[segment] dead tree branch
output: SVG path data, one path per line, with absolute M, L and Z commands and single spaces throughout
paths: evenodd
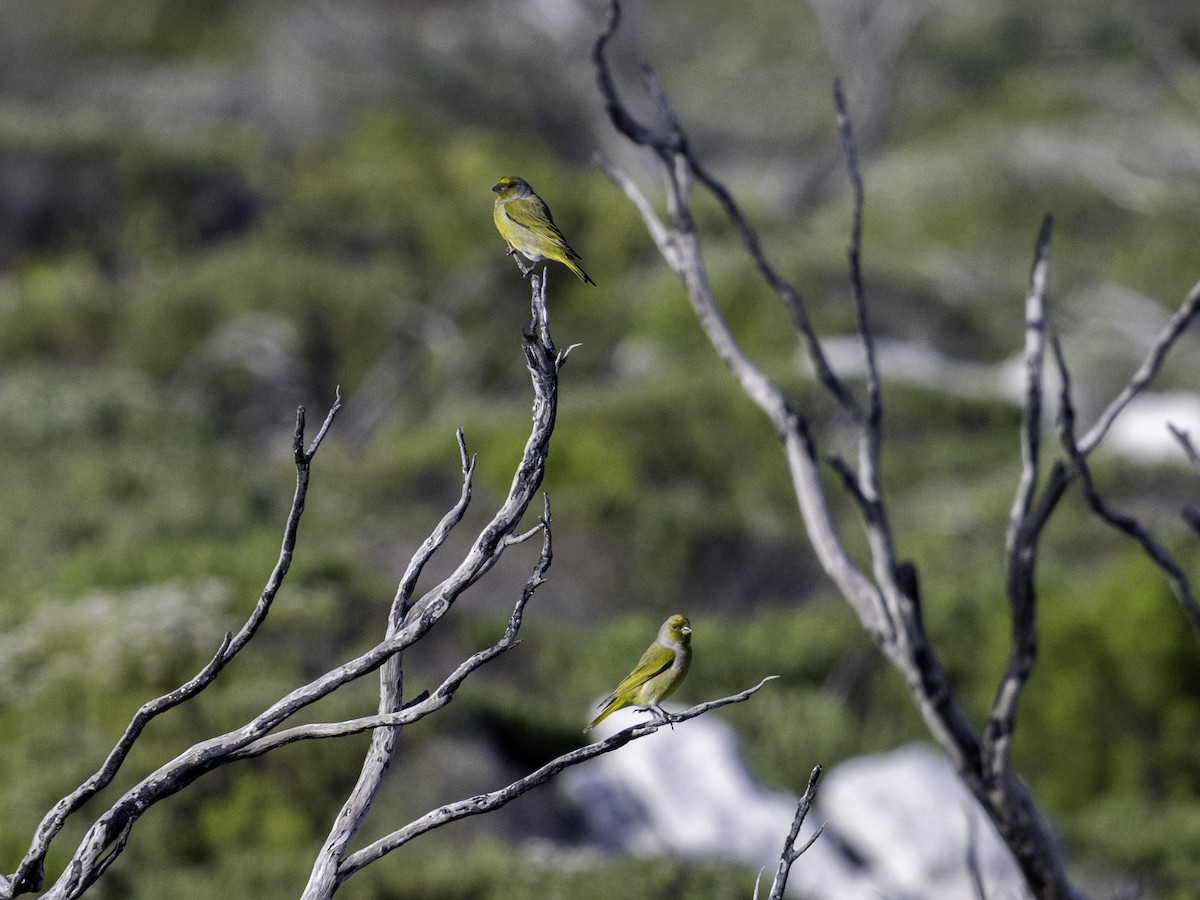
M 498 790 L 451 803 L 438 808 L 347 857 L 342 868 L 342 880 L 422 834 L 454 821 L 496 810 L 537 786 L 546 782 L 565 769 L 614 750 L 657 731 L 665 725 L 676 725 L 724 706 L 745 701 L 776 676 L 769 676 L 752 687 L 733 695 L 699 704 L 679 713 L 671 715 L 670 722 L 657 716 L 635 724 L 603 740 L 561 755 L 528 775 Z
M 1086 456 L 1098 446 L 1116 419 L 1129 403 L 1149 385 L 1157 375 L 1169 353 L 1200 311 L 1200 283 L 1197 283 L 1155 341 L 1143 362 L 1120 393 L 1109 405 L 1089 431 L 1078 442 L 1079 450 Z
M 1137 541 L 1145 553 L 1164 573 L 1181 607 L 1195 628 L 1200 629 L 1200 608 L 1190 583 L 1182 568 L 1169 552 L 1138 519 L 1117 509 L 1102 496 L 1095 483 L 1087 459 L 1075 440 L 1075 415 L 1071 392 L 1071 379 L 1057 335 L 1052 337 L 1052 345 L 1061 383 L 1060 406 L 1058 425 L 1060 440 L 1081 482 L 1084 494 L 1091 509 L 1106 523 Z
M 544 283 L 534 278 L 531 306 L 535 327 L 525 338 L 524 351 L 534 390 L 531 431 L 506 498 L 453 572 L 413 602 L 412 596 L 423 567 L 462 518 L 470 499 L 474 465 L 460 431 L 458 437 L 464 483 L 459 499 L 414 554 L 393 598 L 384 638 L 376 646 L 284 696 L 236 730 L 198 742 L 135 784 L 94 820 L 61 876 L 43 895 L 48 898 L 73 898 L 82 895 L 123 851 L 139 818 L 147 809 L 186 788 L 206 772 L 235 761 L 257 756 L 296 740 L 339 736 L 371 729 L 374 735 L 357 785 L 346 802 L 316 860 L 306 897 L 329 897 L 340 880 L 346 845 L 358 828 L 392 756 L 400 727 L 446 705 L 469 674 L 514 645 L 524 607 L 542 581 L 551 562 L 548 500 L 539 526 L 519 534 L 516 529 L 541 483 L 555 421 L 558 372 L 568 353 L 555 350 L 549 338 Z M 543 550 L 502 640 L 465 661 L 434 692 L 406 704 L 402 695 L 401 651 L 418 641 L 446 615 L 461 594 L 490 570 L 507 548 L 542 531 Z M 172 693 L 143 706 L 99 773 L 54 807 L 43 822 L 20 869 L 0 883 L 0 899 L 41 889 L 45 854 L 66 818 L 110 782 L 148 720 L 191 698 L 210 684 L 227 662 L 249 642 L 268 613 L 292 561 L 313 458 L 341 403 L 335 403 L 308 449 L 304 448 L 304 411 L 300 410 L 294 442 L 297 485 L 279 559 L 250 617 L 237 635 L 226 636 L 217 655 L 197 676 Z M 342 686 L 379 669 L 381 680 L 378 715 L 341 722 L 276 730 L 293 715 Z
M 795 847 L 799 832 L 815 798 L 818 779 L 822 772 L 822 767 L 818 765 L 812 769 L 805 793 L 800 800 L 780 857 L 779 865 L 767 900 L 782 900 L 792 865 L 819 838 L 825 827 L 824 822 L 801 847 Z
M 139 736 L 154 718 L 191 699 L 210 685 L 233 658 L 249 643 L 265 620 L 291 565 L 308 489 L 312 461 L 341 407 L 339 393 L 307 450 L 304 445 L 306 412 L 302 406 L 298 409 L 293 441 L 293 454 L 297 474 L 293 500 L 286 521 L 280 554 L 254 609 L 236 635 L 226 634 L 213 658 L 191 679 L 169 693 L 147 702 L 137 711 L 99 770 L 54 806 L 43 819 L 36 831 L 30 848 L 15 873 L 6 877 L 0 876 L 0 899 L 41 890 L 44 884 L 44 863 L 52 842 L 70 816 L 112 782 Z M 113 850 L 119 853 L 128 837 L 129 827 L 120 832 L 120 845 Z
M 667 216 L 661 217 L 635 182 L 608 166 L 608 173 L 634 203 L 665 260 L 681 276 L 690 303 L 708 339 L 744 392 L 768 417 L 782 441 L 801 515 L 819 562 L 883 652 L 901 674 L 928 728 L 1014 853 L 1032 891 L 1041 898 L 1074 898 L 1081 895 L 1069 880 L 1058 844 L 1036 811 L 1027 787 L 1012 769 L 1009 754 L 1019 698 L 1037 659 L 1035 562 L 1042 531 L 1068 487 L 1087 470 L 1080 462 L 1098 445 L 1119 413 L 1151 380 L 1200 307 L 1200 285 L 1193 291 L 1130 381 L 1080 443 L 1074 464 L 1056 460 L 1040 489 L 1039 458 L 1046 321 L 1045 306 L 1051 221 L 1047 216 L 1039 235 L 1026 303 L 1026 391 L 1022 414 L 1022 471 L 1009 519 L 1007 589 L 1013 619 L 1010 661 L 982 736 L 969 720 L 929 640 L 922 621 L 916 565 L 898 560 L 880 483 L 882 400 L 861 266 L 862 181 L 853 130 L 840 84 L 835 85 L 834 96 L 844 155 L 854 196 L 853 221 L 848 255 L 852 296 L 867 364 L 866 403 L 859 402 L 830 367 L 799 295 L 766 259 L 759 239 L 729 192 L 697 159 L 663 88 L 646 66 L 643 77 L 664 126 L 655 128 L 638 120 L 618 95 L 605 52 L 620 22 L 620 5 L 614 1 L 593 53 L 599 86 L 614 128 L 658 158 L 666 184 Z M 854 565 L 832 515 L 819 471 L 817 443 L 808 414 L 765 375 L 731 334 L 713 295 L 691 209 L 693 181 L 708 189 L 740 236 L 750 260 L 788 312 L 824 391 L 858 429 L 858 465 L 831 456 L 829 462 L 860 511 L 872 562 L 869 576 Z M 1190 588 L 1158 545 L 1124 519 L 1107 520 L 1136 537 L 1166 572 L 1189 616 L 1193 616 Z

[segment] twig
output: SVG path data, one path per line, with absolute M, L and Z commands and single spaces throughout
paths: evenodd
M 455 430 L 462 466 L 462 483 L 459 499 L 444 516 L 411 558 L 399 583 L 392 605 L 391 619 L 398 627 L 408 610 L 408 605 L 417 582 L 427 562 L 445 542 L 456 525 L 461 521 L 470 502 L 472 495 L 476 457 L 469 454 L 463 430 Z
M 1009 755 L 1019 701 L 1036 664 L 1037 654 L 1035 563 L 1041 532 L 1069 483 L 1069 473 L 1060 463 L 1055 466 L 1038 504 L 1033 504 L 1039 478 L 1039 453 L 1043 399 L 1042 384 L 1047 324 L 1045 313 L 1052 217 L 1044 216 L 1038 235 L 1025 303 L 1025 393 L 1022 408 L 1021 446 L 1022 468 L 1006 532 L 1006 591 L 1012 616 L 1009 661 L 999 686 L 983 736 L 981 766 L 985 779 L 992 784 L 1003 785 L 1011 765 Z
M 1036 244 L 1028 291 L 1025 300 L 1025 348 L 1024 353 L 1025 375 L 1025 391 L 1021 422 L 1021 448 L 1022 470 L 1010 514 L 1006 537 L 1006 549 L 1011 556 L 1016 550 L 1018 533 L 1031 507 L 1039 476 L 1039 453 L 1042 413 L 1042 385 L 1044 362 L 1046 321 L 1045 312 L 1045 299 L 1047 286 L 1052 217 L 1048 215 L 1043 218 Z
M 494 644 L 473 654 L 455 668 L 432 694 L 426 692 L 399 711 L 328 723 L 310 723 L 274 732 L 229 755 L 230 760 L 242 760 L 257 757 L 285 745 L 305 740 L 341 737 L 376 729 L 409 725 L 449 705 L 458 689 L 473 672 L 519 644 L 517 637 L 522 623 L 524 608 L 544 581 L 553 557 L 550 527 L 549 500 L 548 495 L 545 499 L 545 511 L 539 525 L 528 534 L 542 532 L 543 547 L 537 563 L 514 609 L 504 635 Z
M 28 852 L 6 885 L 0 883 L 0 897 L 6 898 L 41 889 L 44 883 L 44 861 L 52 842 L 70 816 L 112 782 L 141 733 L 154 718 L 191 699 L 210 685 L 233 658 L 249 643 L 267 616 L 290 567 L 294 552 L 300 520 L 304 510 L 312 461 L 342 405 L 339 390 L 320 428 L 306 450 L 304 446 L 305 428 L 305 408 L 299 407 L 293 437 L 293 452 L 297 474 L 293 500 L 285 525 L 280 554 L 255 607 L 236 635 L 226 633 L 213 657 L 196 675 L 174 690 L 143 704 L 135 714 L 99 769 L 72 792 L 57 802 L 39 824 Z M 115 848 L 119 854 L 124 845 L 123 839 Z
M 817 782 L 822 772 L 822 767 L 818 765 L 812 769 L 805 793 L 799 801 L 793 821 L 782 850 L 779 865 L 767 900 L 782 900 L 792 865 L 814 843 L 824 830 L 825 823 L 818 827 L 809 839 L 799 848 L 795 846 L 800 830 L 816 796 Z
M 1200 630 L 1200 608 L 1187 576 L 1165 547 L 1134 517 L 1118 510 L 1101 496 L 1094 482 L 1087 459 L 1075 441 L 1074 430 L 1074 409 L 1070 394 L 1071 383 L 1068 369 L 1057 336 L 1052 335 L 1052 344 L 1061 382 L 1059 429 L 1060 440 L 1081 481 L 1085 496 L 1091 509 L 1106 523 L 1136 540 L 1150 559 L 1164 572 L 1180 605 L 1195 629 Z
M 844 158 L 853 193 L 851 237 L 847 251 L 852 296 L 859 325 L 859 334 L 865 357 L 869 400 L 865 433 L 874 436 L 873 466 L 878 464 L 878 438 L 881 413 L 881 390 L 873 336 L 870 325 L 861 268 L 863 210 L 865 199 L 864 185 L 858 161 L 857 147 L 851 118 L 848 111 L 841 80 L 835 78 L 833 93 Z
M 880 379 L 861 267 L 864 190 L 853 127 L 840 80 L 835 80 L 833 94 L 843 153 L 853 197 L 851 234 L 847 251 L 852 297 L 858 322 L 859 339 L 863 349 L 866 367 L 868 403 L 865 413 L 859 411 L 855 416 L 858 429 L 859 466 L 856 489 L 852 491 L 865 519 L 876 581 L 881 586 L 881 596 L 893 623 L 911 620 L 910 628 L 917 623 L 916 617 L 919 613 L 911 599 L 895 582 L 896 560 L 895 544 L 882 497 L 881 459 L 882 455 L 882 396 Z
M 1078 442 L 1079 452 L 1087 457 L 1103 439 L 1117 417 L 1124 409 L 1156 376 L 1169 352 L 1200 310 L 1200 282 L 1192 289 L 1183 303 L 1154 342 L 1146 358 L 1119 395 L 1112 401 L 1093 426 Z
M 1200 457 L 1188 431 L 1168 421 L 1166 424 L 1167 429 L 1181 447 L 1190 462 L 1194 465 L 1200 466 Z
M 401 659 L 398 652 L 423 637 L 449 610 L 459 595 L 487 573 L 513 541 L 513 533 L 541 483 L 555 419 L 558 371 L 565 357 L 555 349 L 549 329 L 545 273 L 531 276 L 531 327 L 523 336 L 523 346 L 535 393 L 532 417 L 532 429 L 506 501 L 476 539 L 457 569 L 408 608 L 407 600 L 391 612 L 387 639 L 380 647 L 393 643 L 397 647 L 385 656 L 380 674 L 379 716 L 404 715 Z M 328 900 L 339 883 L 347 849 L 371 806 L 395 754 L 399 728 L 376 724 L 356 783 L 318 853 L 302 900 Z M 463 509 L 469 494 L 469 471 L 465 441 L 459 436 L 460 452 L 464 466 L 464 487 L 459 503 Z M 462 514 L 458 505 L 444 520 L 452 526 Z

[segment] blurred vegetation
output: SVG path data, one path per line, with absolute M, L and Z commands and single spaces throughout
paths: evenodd
M 727 694 L 774 672 L 782 679 L 728 714 L 760 779 L 800 791 L 810 768 L 926 736 L 900 684 L 814 566 L 774 434 L 728 380 L 626 200 L 585 161 L 595 147 L 622 156 L 598 109 L 585 54 L 601 15 L 591 4 L 550 23 L 499 3 L 414 4 L 411 14 L 364 0 L 338 10 L 279 0 L 195 3 L 13 0 L 0 18 L 0 580 L 0 868 L 12 870 L 43 812 L 97 765 L 140 703 L 191 675 L 250 610 L 274 561 L 292 487 L 291 430 L 301 403 L 313 429 L 339 387 L 348 404 L 318 459 L 294 567 L 267 628 L 208 694 L 150 727 L 114 788 L 373 642 L 407 556 L 458 494 L 457 426 L 479 457 L 478 490 L 465 535 L 504 491 L 527 431 L 528 383 L 519 344 L 529 299 L 490 224 L 491 183 L 516 172 L 538 187 L 600 288 L 551 268 L 552 328 L 560 346 L 581 342 L 566 368 L 546 487 L 555 507 L 556 564 L 529 612 L 522 648 L 478 675 L 445 713 L 409 732 L 379 825 L 497 785 L 576 743 L 588 707 L 668 612 L 689 612 L 697 657 L 683 700 Z M 915 26 L 891 88 L 888 127 L 867 154 L 866 274 L 880 336 L 919 342 L 951 357 L 989 366 L 1015 353 L 1035 229 L 1045 209 L 1056 213 L 1052 298 L 1088 404 L 1122 382 L 1139 357 L 1089 305 L 1106 285 L 1149 296 L 1163 317 L 1197 277 L 1198 183 L 1179 142 L 1195 138 L 1200 17 L 1186 5 L 1061 3 L 1051 10 L 1030 0 L 984 10 L 939 8 Z M 1169 897 L 1200 881 L 1200 646 L 1155 569 L 1072 498 L 1052 524 L 1042 554 L 1041 659 L 1020 716 L 1015 757 L 1079 863 L 1139 877 Z M 716 2 L 673 2 L 631 11 L 615 52 L 652 59 L 700 146 L 732 182 L 826 334 L 852 328 L 844 268 L 849 203 L 837 171 L 815 192 L 792 191 L 793 163 L 833 137 L 828 83 L 838 73 L 858 88 L 835 23 L 779 1 L 743 16 Z M 1018 472 L 1016 409 L 998 397 L 888 383 L 885 470 L 901 554 L 918 562 L 931 634 L 972 714 L 982 721 L 1008 650 L 1002 572 L 1004 524 Z M 290 747 L 268 759 L 215 773 L 146 816 L 98 897 L 296 896 L 332 813 L 354 777 L 362 740 Z M 348 897 L 610 897 L 636 883 L 642 897 L 745 897 L 753 873 L 689 861 L 564 858 L 538 843 L 578 825 L 550 788 L 505 812 L 533 840 L 515 847 L 487 820 L 448 828 L 347 883 Z M 852 453 L 842 423 L 809 383 L 783 310 L 762 290 L 712 206 L 703 204 L 714 282 L 732 326 L 765 368 L 801 397 L 835 452 Z M 516 552 L 405 665 L 414 691 L 499 634 L 533 557 Z M 1174 515 L 1197 482 L 1180 463 L 1139 464 L 1098 459 L 1100 482 L 1117 502 L 1147 516 L 1194 573 L 1197 546 Z M 373 707 L 369 683 L 325 702 L 312 716 L 356 715 Z M 74 822 L 58 840 L 52 872 L 81 834 Z M 1196 389 L 1178 364 L 1166 383 Z

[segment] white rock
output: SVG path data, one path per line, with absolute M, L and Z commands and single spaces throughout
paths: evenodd
M 849 760 L 830 769 L 819 783 L 817 802 L 804 824 L 801 844 L 825 821 L 826 831 L 792 867 L 788 896 L 834 900 L 975 897 L 967 862 L 972 854 L 989 898 L 1023 897 L 1023 881 L 1005 846 L 942 756 L 924 746 L 910 745 L 885 754 Z M 732 728 L 711 715 L 666 729 L 564 773 L 559 785 L 579 805 L 597 842 L 606 849 L 640 854 L 724 859 L 764 870 L 760 896 L 765 896 L 799 800 L 793 794 L 767 789 L 753 780 L 743 763 Z M 647 714 L 623 709 L 601 724 L 595 737 L 604 738 Z

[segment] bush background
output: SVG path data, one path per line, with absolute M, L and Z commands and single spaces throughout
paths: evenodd
M 274 560 L 292 486 L 289 438 L 297 404 L 320 416 L 339 385 L 348 405 L 318 459 L 296 563 L 266 630 L 204 697 L 152 725 L 119 784 L 373 642 L 407 556 L 458 493 L 457 426 L 479 457 L 479 492 L 456 547 L 505 489 L 527 429 L 528 385 L 519 344 L 529 299 L 490 222 L 491 183 L 521 173 L 545 196 L 599 288 L 551 270 L 554 338 L 581 344 L 566 369 L 546 485 L 555 509 L 556 564 L 532 608 L 522 648 L 475 678 L 446 713 L 410 731 L 374 828 L 500 783 L 575 743 L 587 708 L 670 612 L 692 616 L 697 660 L 683 699 L 725 695 L 773 672 L 784 677 L 753 702 L 728 713 L 759 779 L 800 792 L 811 766 L 925 737 L 903 690 L 814 565 L 772 431 L 732 386 L 626 200 L 588 161 L 599 150 L 639 175 L 649 170 L 607 127 L 587 54 L 605 13 L 601 4 L 109 0 L 8 0 L 0 10 L 0 784 L 0 864 L 11 872 L 44 810 L 96 766 L 139 703 L 191 675 L 253 604 Z M 633 97 L 637 59 L 653 62 L 703 157 L 740 194 L 779 267 L 801 290 L 822 333 L 844 335 L 853 324 L 844 265 L 850 202 L 833 143 L 832 78 L 843 76 L 862 132 L 867 195 L 865 271 L 878 333 L 976 366 L 985 389 L 888 382 L 885 469 L 901 551 L 920 565 L 930 632 L 972 714 L 983 717 L 1008 650 L 1002 559 L 1004 522 L 1018 474 L 1017 411 L 998 395 L 1003 364 L 1020 348 L 1023 294 L 1040 216 L 1055 213 L 1051 298 L 1088 417 L 1119 387 L 1199 272 L 1200 13 L 1177 3 L 1010 2 L 986 9 L 897 3 L 808 6 L 757 0 L 747 13 L 710 0 L 631 5 L 614 49 Z M 1200 876 L 1200 647 L 1156 570 L 1071 497 L 1047 534 L 1040 570 L 1041 661 L 1023 704 L 1014 754 L 1082 873 L 1117 873 L 1181 897 Z M 303 746 L 214 774 L 146 816 L 98 897 L 294 896 L 357 765 L 363 740 Z M 547 790 L 487 819 L 443 829 L 347 883 L 348 897 L 611 897 L 612 883 L 645 885 L 644 897 L 745 897 L 751 873 L 713 864 L 587 857 L 590 867 L 563 866 L 571 847 L 505 843 L 499 832 L 583 837 L 577 815 Z M 713 207 L 700 206 L 715 286 L 733 327 L 768 371 L 804 398 L 838 447 L 842 426 L 813 389 L 782 311 L 760 286 Z M 415 690 L 497 635 L 532 561 L 515 552 L 407 662 Z M 1148 519 L 1194 573 L 1197 547 L 1175 514 L 1197 487 L 1182 458 L 1141 464 L 1104 454 L 1095 466 L 1111 498 Z M 1195 339 L 1185 339 L 1161 383 L 1194 391 Z M 371 708 L 370 684 L 313 711 L 329 717 Z M 60 865 L 80 830 L 71 826 L 50 861 Z

